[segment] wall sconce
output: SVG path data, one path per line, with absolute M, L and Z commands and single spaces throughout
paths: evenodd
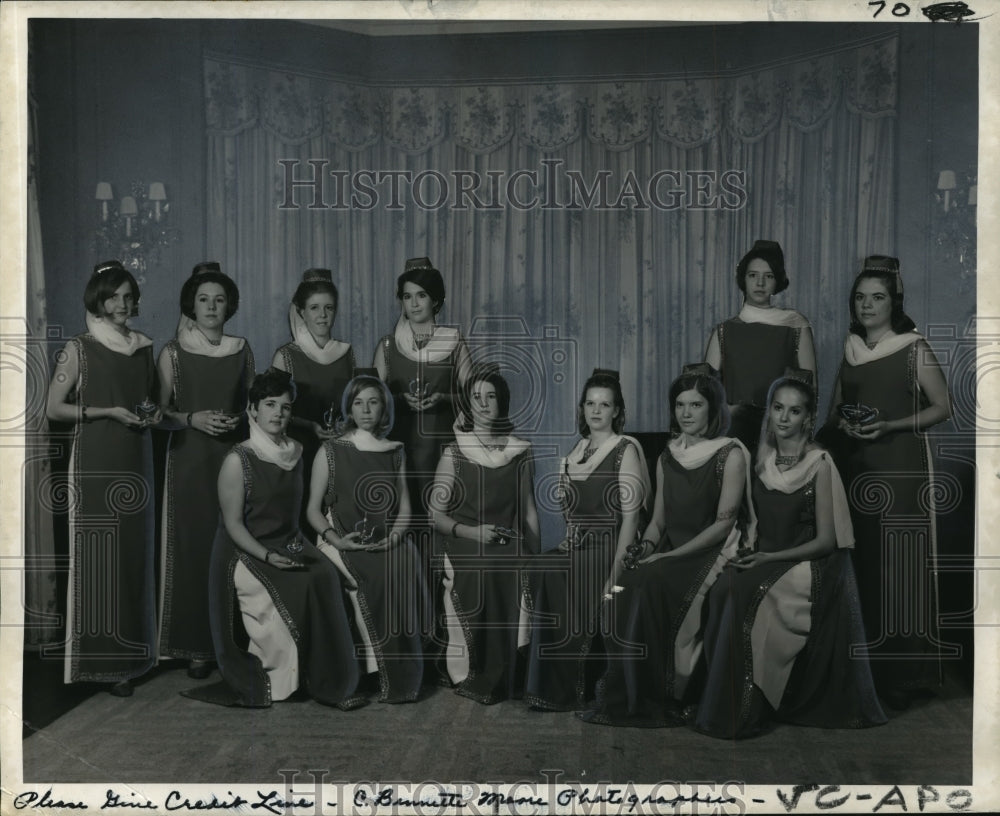
M 152 182 L 148 186 L 143 182 L 133 181 L 130 185 L 130 195 L 123 195 L 116 208 L 111 182 L 98 182 L 94 198 L 101 203 L 100 220 L 94 235 L 94 249 L 97 256 L 118 258 L 135 276 L 140 284 L 144 283 L 146 269 L 159 264 L 162 249 L 180 240 L 180 232 L 169 225 L 170 203 L 163 182 Z
M 942 214 L 935 217 L 934 233 L 940 259 L 948 266 L 957 266 L 960 274 L 959 288 L 962 293 L 970 290 L 975 279 L 977 256 L 976 210 L 978 189 L 976 172 L 974 168 L 964 174 L 951 170 L 943 170 L 938 175 L 936 197 L 942 208 Z

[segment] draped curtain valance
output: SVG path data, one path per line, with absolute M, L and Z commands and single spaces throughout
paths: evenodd
M 739 73 L 701 78 L 679 77 L 619 81 L 429 86 L 369 85 L 271 67 L 235 63 L 220 57 L 206 59 L 205 81 L 208 133 L 233 135 L 258 126 L 290 145 L 320 137 L 348 151 L 361 151 L 381 141 L 415 156 L 446 140 L 479 155 L 496 151 L 517 135 L 522 142 L 542 151 L 554 151 L 585 138 L 612 150 L 625 150 L 653 138 L 681 148 L 695 148 L 727 135 L 749 144 L 761 140 L 784 120 L 801 132 L 815 131 L 833 116 L 841 99 L 848 110 L 869 118 L 894 115 L 896 102 L 896 38 L 889 38 L 796 62 Z

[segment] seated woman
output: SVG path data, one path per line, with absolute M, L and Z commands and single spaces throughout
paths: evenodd
M 249 392 L 250 440 L 235 446 L 225 458 L 217 479 L 221 516 L 213 548 L 209 582 L 210 624 L 222 683 L 185 692 L 186 696 L 220 704 L 262 707 L 289 697 L 303 683 L 314 700 L 347 709 L 365 704 L 365 699 L 353 696 L 358 680 L 358 668 L 337 570 L 319 550 L 301 536 L 298 523 L 302 493 L 301 446 L 285 436 L 295 393 L 290 375 L 273 368 L 255 378 Z
M 769 392 L 767 421 L 762 431 L 753 487 L 758 523 L 755 549 L 738 553 L 709 592 L 709 616 L 703 636 L 708 675 L 693 727 L 702 732 L 719 738 L 742 738 L 759 733 L 771 716 L 788 722 L 831 728 L 859 728 L 886 722 L 875 692 L 867 656 L 854 575 L 847 549 L 854 545 L 846 494 L 830 455 L 810 442 L 816 411 L 816 396 L 811 384 L 793 375 L 776 380 Z
M 605 611 L 605 645 L 609 665 L 597 688 L 596 704 L 581 716 L 590 723 L 647 727 L 663 727 L 681 724 L 681 705 L 692 700 L 699 686 L 691 677 L 700 668 L 702 612 L 705 595 L 722 570 L 729 552 L 735 552 L 742 534 L 754 526 L 749 501 L 749 454 L 739 441 L 726 436 L 729 418 L 723 388 L 714 371 L 705 364 L 687 366 L 669 389 L 672 439 L 657 462 L 654 512 L 635 557 L 650 553 L 620 577 L 620 586 L 613 587 Z
M 405 538 L 405 522 L 410 516 L 402 443 L 384 439 L 393 424 L 392 398 L 375 369 L 359 370 L 344 390 L 340 435 L 325 442 L 313 465 L 308 508 L 309 523 L 320 532 L 318 546 L 341 572 L 354 608 L 367 673 L 378 680 L 380 702 L 408 702 L 416 700 L 422 682 L 423 664 L 418 608 L 423 589 L 419 557 L 413 545 Z
M 641 447 L 635 439 L 622 435 L 626 410 L 618 372 L 596 368 L 585 384 L 576 415 L 581 438 L 560 465 L 560 495 L 568 531 L 558 550 L 570 555 L 563 565 L 537 573 L 525 700 L 534 708 L 549 710 L 581 709 L 593 696 L 594 681 L 604 672 L 604 653 L 599 628 L 602 598 L 621 572 L 627 546 L 636 540 L 641 512 L 650 494 L 648 473 Z
M 485 705 L 520 696 L 518 627 L 522 605 L 528 603 L 524 554 L 539 551 L 539 526 L 533 491 L 533 468 L 530 443 L 513 436 L 508 417 L 510 394 L 506 381 L 495 368 L 471 373 L 463 394 L 463 414 L 470 416 L 456 424 L 456 442 L 447 445 L 439 463 L 431 496 L 432 516 L 437 534 L 435 558 L 440 560 L 444 576 L 444 607 L 447 644 L 445 659 L 447 674 L 459 693 Z

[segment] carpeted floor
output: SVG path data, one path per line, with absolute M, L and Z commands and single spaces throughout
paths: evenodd
M 569 713 L 537 713 L 514 701 L 486 708 L 443 689 L 433 689 L 419 703 L 397 706 L 375 704 L 347 713 L 306 700 L 280 703 L 267 710 L 227 709 L 186 699 L 178 693 L 197 684 L 179 669 L 161 669 L 137 686 L 134 697 L 120 700 L 100 691 L 23 741 L 23 766 L 25 782 L 281 782 L 280 770 L 327 769 L 327 782 L 377 779 L 450 781 L 473 780 L 544 783 L 543 770 L 559 771 L 563 780 L 588 782 L 631 780 L 635 782 L 730 780 L 764 784 L 807 784 L 822 780 L 875 784 L 972 783 L 972 697 L 960 680 L 950 679 L 936 696 L 922 699 L 882 727 L 860 731 L 830 731 L 781 725 L 757 739 L 737 743 L 714 740 L 685 729 L 626 729 L 584 724 Z

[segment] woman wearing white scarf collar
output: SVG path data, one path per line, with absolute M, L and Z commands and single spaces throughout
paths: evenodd
M 539 525 L 533 491 L 533 468 L 530 444 L 513 436 L 508 417 L 510 394 L 506 381 L 495 369 L 470 374 L 462 399 L 469 418 L 462 423 L 455 442 L 446 447 L 439 463 L 431 497 L 432 518 L 437 532 L 435 557 L 441 559 L 444 576 L 444 605 L 447 643 L 444 665 L 457 693 L 486 705 L 520 695 L 518 664 L 518 627 L 522 605 L 528 603 L 526 574 L 522 570 L 527 554 L 539 551 Z
M 791 375 L 773 383 L 752 490 L 758 519 L 755 547 L 737 553 L 709 594 L 709 613 L 703 636 L 708 663 L 705 687 L 693 726 L 700 731 L 721 738 L 751 737 L 763 728 L 773 711 L 782 721 L 829 728 L 859 728 L 886 722 L 875 691 L 867 658 L 851 655 L 851 647 L 865 642 L 853 570 L 846 551 L 854 545 L 845 491 L 829 455 L 809 441 L 815 417 L 816 396 L 811 384 Z
M 454 399 L 465 384 L 469 361 L 469 353 L 458 329 L 436 324 L 436 317 L 444 304 L 446 292 L 441 274 L 426 257 L 406 260 L 405 270 L 397 280 L 396 296 L 401 305 L 401 313 L 394 331 L 380 340 L 375 352 L 373 365 L 387 384 L 394 398 L 395 422 L 391 437 L 404 443 L 411 505 L 414 513 L 427 513 L 427 490 L 433 479 L 443 446 L 452 440 L 456 415 Z
M 654 727 L 678 725 L 684 705 L 697 697 L 698 683 L 689 681 L 700 667 L 702 609 L 705 596 L 724 567 L 728 553 L 735 551 L 741 538 L 753 533 L 754 521 L 749 499 L 749 454 L 739 441 L 726 436 L 728 414 L 723 387 L 707 364 L 686 367 L 669 389 L 672 440 L 656 464 L 656 492 L 652 517 L 644 529 L 638 565 L 620 575 L 621 586 L 614 587 L 606 607 L 610 636 L 604 637 L 609 666 L 599 685 L 595 707 L 581 716 L 587 721 L 602 724 Z
M 233 444 L 247 437 L 247 427 L 243 411 L 254 370 L 254 357 L 245 339 L 224 334 L 225 323 L 236 313 L 240 293 L 231 278 L 222 273 L 216 261 L 198 263 L 180 291 L 181 318 L 176 338 L 165 345 L 158 358 L 161 408 L 172 426 L 167 455 L 162 522 L 160 656 L 189 660 L 189 676 L 200 679 L 208 676 L 213 653 L 206 594 L 202 589 L 207 583 L 211 540 L 215 533 L 219 511 L 215 481 L 223 460 Z
M 885 256 L 869 256 L 852 287 L 849 301 L 851 324 L 823 439 L 835 456 L 846 485 L 889 485 L 889 502 L 871 501 L 867 490 L 850 489 L 853 522 L 858 545 L 853 553 L 869 641 L 879 659 L 871 661 L 879 692 L 891 707 L 906 708 L 911 691 L 932 688 L 940 683 L 940 644 L 937 631 L 937 596 L 934 563 L 936 552 L 931 453 L 923 431 L 949 418 L 951 411 L 947 383 L 932 350 L 903 310 L 903 294 L 898 259 Z M 882 519 L 906 517 L 908 529 L 902 540 L 913 542 L 890 559 L 884 549 L 889 545 Z M 899 622 L 919 617 L 919 623 L 911 628 Z M 891 597 L 896 602 L 883 614 L 884 602 Z M 868 408 L 878 411 L 874 418 L 861 416 Z M 913 631 L 910 636 L 887 632 Z
M 305 271 L 292 299 L 289 311 L 289 321 L 293 340 L 276 350 L 271 366 L 292 374 L 297 388 L 296 410 L 289 427 L 289 435 L 303 445 L 304 466 L 309 469 L 320 444 L 334 435 L 334 425 L 340 417 L 341 403 L 345 387 L 352 377 L 356 364 L 353 349 L 349 343 L 333 339 L 331 333 L 339 304 L 339 294 L 330 270 L 313 268 Z
M 303 682 L 314 700 L 346 709 L 365 703 L 353 694 L 359 678 L 349 623 L 342 603 L 340 579 L 334 566 L 300 533 L 298 522 L 302 491 L 301 445 L 285 436 L 296 389 L 290 375 L 273 368 L 255 378 L 250 390 L 247 410 L 251 428 L 249 440 L 235 446 L 225 458 L 218 475 L 220 518 L 212 550 L 210 578 L 211 631 L 222 683 L 185 692 L 188 697 L 221 704 L 260 707 L 288 698 Z M 232 607 L 235 596 L 250 645 L 246 649 L 240 644 Z
M 705 361 L 719 371 L 726 391 L 732 419 L 731 435 L 740 439 L 751 452 L 755 454 L 768 386 L 789 367 L 816 372 L 815 354 L 811 326 L 799 312 L 772 306 L 771 298 L 789 286 L 781 245 L 774 241 L 758 240 L 737 265 L 736 281 L 745 299 L 738 315 L 717 325 L 709 340 Z
M 313 464 L 308 506 L 308 521 L 319 534 L 317 545 L 342 574 L 353 606 L 366 672 L 373 685 L 377 682 L 378 701 L 390 703 L 413 702 L 418 696 L 424 671 L 419 618 L 424 589 L 418 554 L 406 535 L 410 512 L 402 444 L 384 439 L 393 423 L 391 394 L 372 368 L 353 377 L 343 393 L 341 435 L 325 441 Z
M 621 571 L 628 545 L 636 540 L 651 494 L 648 472 L 640 444 L 631 437 L 623 436 L 625 408 L 618 372 L 596 368 L 583 387 L 576 417 L 582 438 L 560 465 L 560 494 L 568 532 L 559 549 L 570 556 L 561 564 L 538 574 L 534 591 L 533 618 L 525 698 L 532 707 L 547 710 L 579 710 L 594 696 L 595 664 L 604 657 L 600 634 L 600 613 L 603 597 Z
M 70 572 L 67 607 L 67 633 L 64 682 L 95 681 L 110 683 L 111 693 L 120 696 L 132 695 L 131 679 L 140 676 L 152 666 L 155 647 L 155 593 L 153 576 L 152 455 L 148 427 L 162 418 L 151 398 L 155 396 L 156 382 L 150 338 L 128 327 L 128 320 L 138 312 L 139 288 L 133 276 L 117 260 L 97 264 L 84 292 L 87 332 L 68 341 L 58 361 L 47 397 L 47 417 L 53 421 L 74 424 L 68 475 L 76 498 L 69 510 Z M 104 532 L 110 543 L 97 547 L 93 535 L 76 535 L 77 529 L 105 525 L 110 518 L 115 522 Z M 99 587 L 99 598 L 85 577 L 103 573 L 105 558 L 111 558 L 110 584 Z M 115 632 L 107 632 L 106 621 L 115 620 Z M 117 605 L 112 611 L 103 607 L 112 601 Z

